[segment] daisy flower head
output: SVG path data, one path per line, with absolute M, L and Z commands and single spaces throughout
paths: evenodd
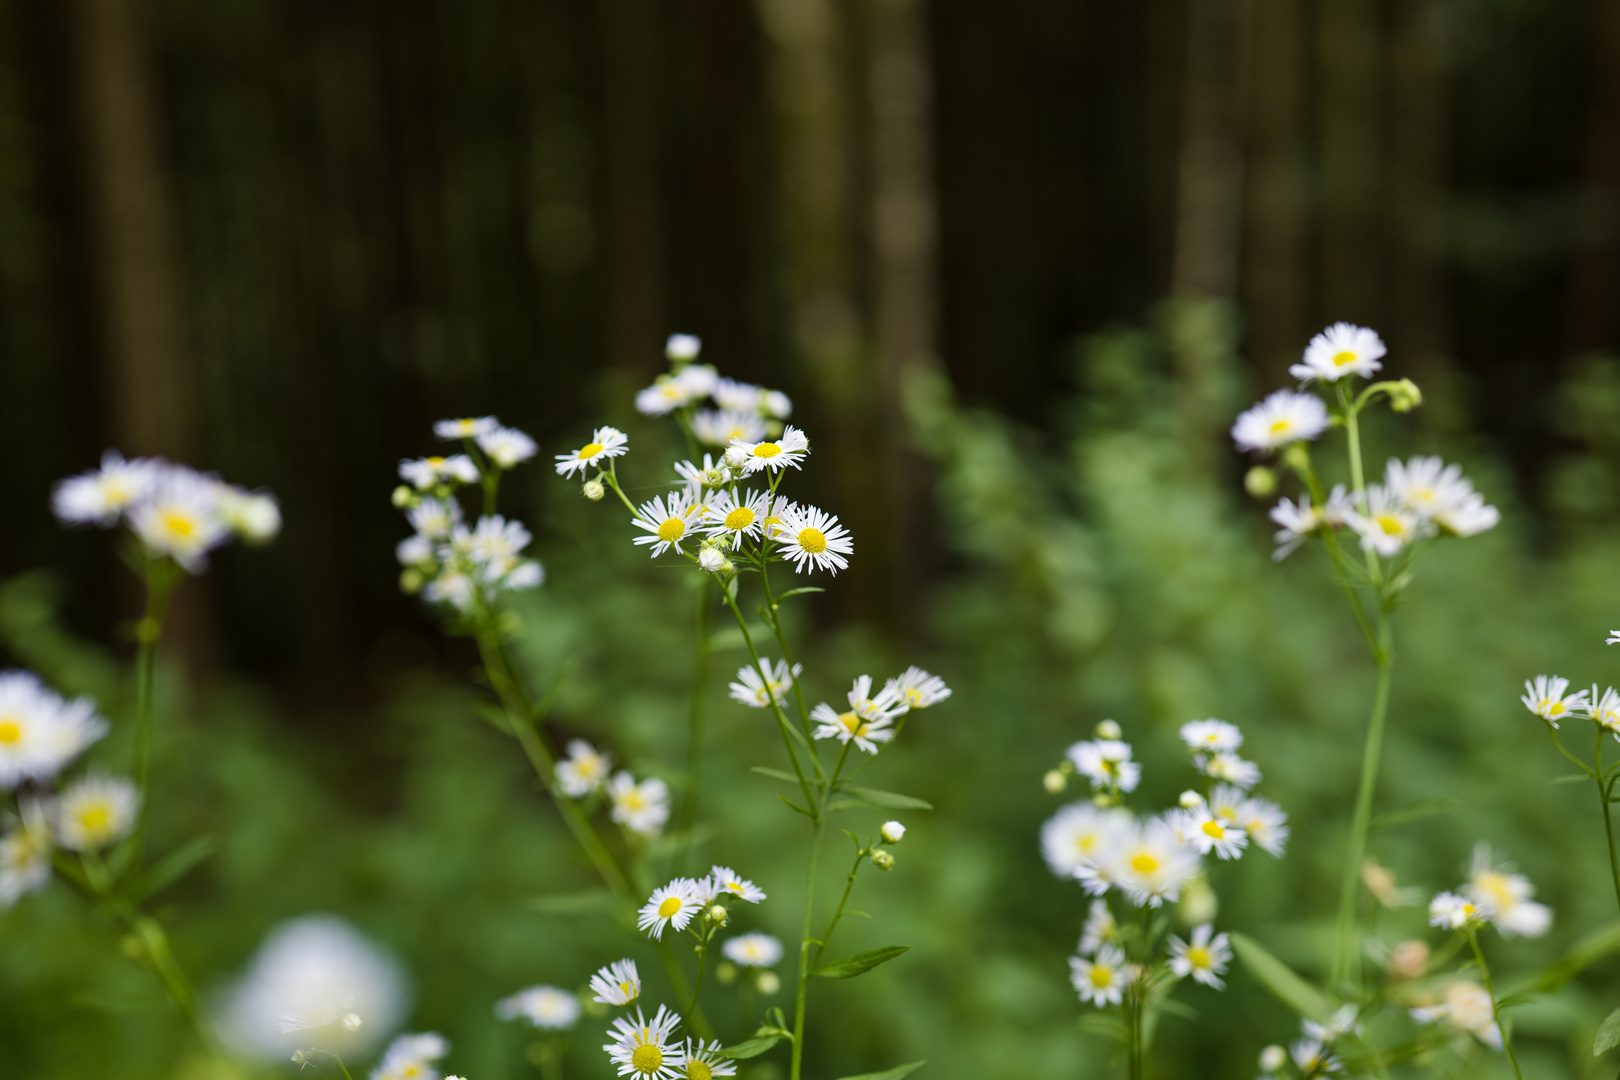
M 37 800 L 25 798 L 20 805 L 20 817 L 15 827 L 0 837 L 0 910 L 11 907 L 23 896 L 43 888 L 50 880 L 52 845 L 47 813 Z
M 1223 933 L 1212 936 L 1212 925 L 1204 924 L 1194 928 L 1187 942 L 1172 934 L 1169 941 L 1170 951 L 1169 967 L 1178 978 L 1190 976 L 1199 982 L 1218 990 L 1224 989 L 1224 983 L 1220 977 L 1226 970 L 1232 956 L 1227 934 Z
M 766 423 L 755 413 L 708 409 L 697 411 L 691 421 L 694 436 L 705 445 L 716 447 L 728 447 L 750 445 L 766 436 Z
M 1478 493 L 1473 493 L 1460 503 L 1442 508 L 1435 513 L 1433 519 L 1444 531 L 1459 537 L 1471 537 L 1494 527 L 1500 522 L 1500 513 L 1494 506 L 1488 505 Z
M 673 1035 L 681 1020 L 676 1014 L 661 1005 L 651 1022 L 647 1020 L 639 1008 L 633 1016 L 618 1017 L 613 1022 L 610 1035 L 614 1040 L 603 1046 L 621 1076 L 638 1077 L 642 1080 L 677 1080 L 684 1075 L 684 1052 L 681 1046 L 673 1042 Z
M 480 564 L 503 567 L 512 560 L 516 559 L 532 540 L 532 536 L 521 522 L 514 520 L 509 521 L 500 514 L 481 516 L 472 530 L 468 531 L 463 527 L 452 530 L 452 540 L 471 561 Z
M 759 669 L 751 665 L 738 669 L 737 680 L 729 684 L 729 694 L 732 699 L 752 708 L 765 708 L 774 703 L 780 704 L 792 684 L 792 679 L 800 673 L 803 665 L 794 665 L 790 670 L 785 660 L 777 660 L 774 667 L 769 660 L 761 658 Z
M 1202 855 L 1213 853 L 1221 860 L 1239 859 L 1249 840 L 1246 831 L 1239 826 L 1217 815 L 1206 804 L 1189 809 L 1175 811 L 1173 823 L 1179 836 Z
M 60 847 L 76 851 L 97 851 L 125 837 L 134 828 L 140 804 L 140 794 L 134 783 L 128 779 L 92 774 L 80 778 L 65 788 L 56 800 L 54 808 L 55 832 Z
M 756 904 L 766 899 L 766 893 L 752 882 L 741 878 L 730 867 L 712 866 L 710 880 L 712 891 L 720 896 L 739 899 Z
M 620 1006 L 628 1005 L 638 999 L 641 991 L 641 982 L 634 960 L 626 958 L 612 963 L 598 970 L 590 979 L 589 988 L 594 995 L 593 1000 L 609 1005 Z
M 900 703 L 898 687 L 892 682 L 876 695 L 872 696 L 872 678 L 868 675 L 861 675 L 855 679 L 847 696 L 849 707 L 861 718 L 867 720 L 893 720 L 908 710 Z
M 778 439 L 757 441 L 738 439 L 732 444 L 740 448 L 746 455 L 745 471 L 751 474 L 765 470 L 778 471 L 786 467 L 800 468 L 803 460 L 809 451 L 809 438 L 799 429 L 789 424 Z
M 1590 701 L 1589 712 L 1592 719 L 1600 726 L 1616 734 L 1620 739 L 1620 694 L 1612 687 L 1604 689 L 1600 697 L 1595 683 L 1590 692 Z
M 734 493 L 729 490 L 720 490 L 709 504 L 709 512 L 704 522 L 704 530 L 712 537 L 728 539 L 732 548 L 739 547 L 745 537 L 760 537 L 766 510 L 767 493 L 744 490 Z
M 641 505 L 632 520 L 633 525 L 644 531 L 646 535 L 635 536 L 631 542 L 638 545 L 652 545 L 651 556 L 656 558 L 672 548 L 678 552 L 684 554 L 683 544 L 694 539 L 692 533 L 700 521 L 692 497 L 687 492 L 673 492 L 665 496 L 657 496 Z
M 664 374 L 658 377 L 653 384 L 637 392 L 635 399 L 635 405 L 638 412 L 647 416 L 662 416 L 689 405 L 696 399 L 689 386 L 675 375 Z
M 1290 832 L 1287 824 L 1287 814 L 1273 802 L 1257 796 L 1243 798 L 1238 805 L 1233 819 L 1236 825 L 1244 831 L 1253 842 L 1275 858 L 1283 855 Z
M 1117 833 L 1102 854 L 1099 868 L 1110 882 L 1117 885 L 1137 907 L 1158 907 L 1165 901 L 1177 901 L 1181 889 L 1200 869 L 1201 862 L 1197 851 L 1180 843 L 1170 825 L 1162 819 L 1154 819 L 1144 823 L 1135 823 Z
M 434 423 L 433 428 L 435 436 L 444 441 L 456 441 L 466 439 L 475 439 L 498 429 L 500 425 L 494 416 L 443 419 Z
M 700 1039 L 687 1038 L 683 1052 L 684 1064 L 683 1069 L 686 1080 L 711 1080 L 718 1076 L 734 1076 L 736 1072 L 736 1063 L 720 1053 L 722 1044 L 716 1039 L 707 1045 Z
M 1343 1063 L 1339 1058 L 1331 1053 L 1328 1046 L 1318 1039 L 1307 1038 L 1298 1040 L 1291 1045 L 1289 1053 L 1302 1077 L 1312 1079 L 1340 1074 L 1343 1070 Z
M 254 492 L 232 484 L 215 482 L 216 513 L 227 529 L 249 544 L 256 545 L 267 543 L 280 533 L 282 518 L 279 504 L 273 495 L 266 492 Z
M 664 781 L 657 778 L 649 778 L 637 783 L 629 772 L 620 771 L 608 783 L 608 794 L 612 804 L 611 818 L 633 832 L 649 837 L 657 836 L 668 819 L 669 811 L 669 791 Z
M 791 416 L 793 408 L 792 402 L 788 395 L 779 390 L 767 390 L 764 394 L 761 404 L 763 411 L 771 417 L 778 420 L 784 420 Z
M 1441 1001 L 1434 1005 L 1410 1009 L 1411 1018 L 1421 1023 L 1443 1022 L 1456 1031 L 1472 1035 L 1491 1050 L 1500 1051 L 1503 1045 L 1502 1033 L 1495 1019 L 1494 1010 L 1490 994 L 1477 984 L 1460 978 L 1447 984 Z
M 1095 863 L 1110 844 L 1113 836 L 1130 824 L 1130 815 L 1124 810 L 1099 808 L 1089 800 L 1070 804 L 1062 808 L 1043 824 L 1040 838 L 1043 855 L 1053 873 L 1060 878 L 1071 878 L 1084 866 Z
M 1552 912 L 1547 906 L 1531 899 L 1535 891 L 1533 884 L 1524 875 L 1512 872 L 1510 868 L 1497 866 L 1493 863 L 1489 844 L 1480 843 L 1474 850 L 1469 881 L 1464 890 L 1468 898 L 1484 911 L 1503 936 L 1533 938 L 1542 936 L 1550 927 Z
M 444 603 L 458 611 L 468 610 L 477 594 L 477 585 L 473 578 L 463 571 L 455 569 L 447 569 L 423 588 L 423 596 L 430 601 Z
M 654 891 L 638 913 L 637 926 L 651 937 L 660 940 L 664 929 L 671 926 L 677 931 L 684 930 L 693 917 L 707 904 L 697 882 L 685 877 L 675 879 Z
M 1133 791 L 1140 781 L 1141 766 L 1130 759 L 1132 751 L 1130 744 L 1114 739 L 1098 739 L 1074 743 L 1065 753 L 1077 771 L 1089 779 L 1094 790 L 1106 790 L 1116 787 L 1123 792 Z
M 899 704 L 910 711 L 928 708 L 949 698 L 952 692 L 943 679 L 915 666 L 910 666 L 899 676 L 888 681 L 885 687 L 885 693 L 893 692 L 897 697 Z
M 628 451 L 628 438 L 624 433 L 610 426 L 595 428 L 590 441 L 576 451 L 555 455 L 556 471 L 559 475 L 568 476 L 584 473 L 604 462 L 623 455 Z
M 1484 925 L 1488 920 L 1488 913 L 1470 899 L 1449 891 L 1442 891 L 1431 900 L 1429 908 L 1429 924 L 1438 928 L 1455 930 L 1470 926 Z
M 1434 527 L 1431 521 L 1406 507 L 1385 485 L 1372 485 L 1366 489 L 1364 507 L 1349 512 L 1346 523 L 1361 537 L 1361 548 L 1385 557 L 1392 556 L 1414 541 L 1433 535 Z
M 723 944 L 724 955 L 734 963 L 742 967 L 769 968 L 779 962 L 783 954 L 782 942 L 770 935 L 756 932 L 734 936 Z
M 391 1042 L 371 1075 L 372 1080 L 439 1080 L 440 1075 L 433 1065 L 449 1053 L 449 1042 L 437 1032 L 402 1034 Z
M 1374 330 L 1339 321 L 1313 337 L 1303 353 L 1302 363 L 1291 366 L 1288 373 L 1306 383 L 1316 380 L 1335 382 L 1346 376 L 1370 377 L 1383 367 L 1378 361 L 1386 354 L 1385 345 Z
M 502 469 L 510 469 L 533 458 L 538 451 L 538 446 L 534 439 L 521 430 L 503 426 L 497 426 L 476 436 L 477 445 L 494 465 Z
M 1317 439 L 1331 424 L 1326 407 L 1316 395 L 1283 389 L 1275 392 L 1238 416 L 1231 430 L 1231 435 L 1239 451 L 1271 450 L 1297 442 Z
M 720 409 L 731 412 L 742 413 L 758 413 L 762 410 L 764 389 L 759 386 L 726 378 L 719 378 L 712 391 L 713 399 Z
M 1284 496 L 1269 513 L 1269 518 L 1280 527 L 1273 534 L 1274 549 L 1272 557 L 1275 562 L 1283 560 L 1320 529 L 1325 522 L 1320 509 L 1313 507 L 1308 494 L 1302 494 L 1295 503 Z
M 1193 752 L 1212 753 L 1236 751 L 1242 744 L 1243 736 L 1235 725 L 1216 719 L 1191 721 L 1181 726 L 1179 733 L 1183 741 Z
M 1257 765 L 1229 752 L 1195 756 L 1195 766 L 1207 776 L 1232 784 L 1245 790 L 1252 787 L 1261 780 L 1262 775 Z
M 585 740 L 575 739 L 568 743 L 568 756 L 557 762 L 555 766 L 555 775 L 559 786 L 566 796 L 578 799 L 601 787 L 607 779 L 611 769 L 611 757 L 598 751 Z
M 685 485 L 689 495 L 694 502 L 700 502 L 703 492 L 720 489 L 731 482 L 733 478 L 731 471 L 722 462 L 716 465 L 711 454 L 705 454 L 701 465 L 684 460 L 673 465 L 680 483 Z
M 86 698 L 68 702 L 45 687 L 33 674 L 23 671 L 0 672 L 0 789 L 14 789 L 26 780 L 47 781 L 92 743 L 107 734 L 108 726 Z
M 1460 504 L 1474 493 L 1472 485 L 1462 474 L 1460 465 L 1446 465 L 1439 456 L 1420 456 L 1403 463 L 1393 457 L 1387 461 L 1384 485 L 1401 505 L 1412 512 L 1431 518 L 1443 508 Z
M 451 485 L 455 483 L 475 483 L 478 479 L 477 465 L 465 453 L 446 456 L 432 456 L 418 459 L 401 461 L 398 469 L 400 477 L 420 491 L 426 491 L 442 485 Z
M 890 741 L 895 734 L 891 726 L 892 718 L 886 714 L 870 719 L 863 718 L 854 711 L 839 713 L 826 703 L 820 703 L 812 710 L 810 718 L 817 726 L 812 730 L 815 739 L 835 738 L 846 744 L 853 740 L 858 748 L 870 754 L 877 754 L 877 743 Z
M 1119 927 L 1105 899 L 1097 898 L 1091 903 L 1078 946 L 1079 954 L 1090 955 L 1106 944 L 1119 942 Z
M 701 339 L 694 335 L 683 333 L 673 333 L 667 338 L 665 346 L 665 357 L 672 362 L 689 363 L 697 358 L 701 351 Z
M 162 463 L 146 459 L 125 460 L 117 451 L 109 450 L 103 454 L 100 467 L 58 482 L 52 492 L 52 510 L 59 520 L 68 525 L 92 524 L 109 528 L 129 509 L 144 499 L 162 471 Z
M 1082 1000 L 1100 1008 L 1120 1004 L 1129 978 L 1124 952 L 1115 944 L 1101 946 L 1092 958 L 1078 956 L 1070 958 L 1071 982 Z
M 575 994 L 553 986 L 541 985 L 528 988 L 497 1002 L 495 1012 L 498 1019 L 509 1020 L 523 1019 L 533 1027 L 548 1030 L 568 1030 L 576 1024 L 582 1012 L 581 1004 Z
M 163 470 L 143 499 L 128 512 L 130 526 L 149 551 L 172 559 L 188 572 L 197 573 L 205 566 L 207 553 L 229 539 L 230 528 L 220 515 L 216 481 L 184 467 L 170 467 Z
M 454 498 L 441 498 L 427 497 L 406 513 L 407 520 L 418 534 L 433 540 L 447 540 L 456 526 L 462 523 L 462 513 L 460 503 Z
M 1587 691 L 1565 695 L 1570 680 L 1557 676 L 1541 675 L 1525 682 L 1526 693 L 1521 696 L 1521 701 L 1531 712 L 1545 720 L 1552 728 L 1558 728 L 1560 719 L 1589 710 L 1591 706 Z

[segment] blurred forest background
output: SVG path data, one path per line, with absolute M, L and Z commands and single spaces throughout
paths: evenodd
M 1369 670 L 1313 552 L 1270 567 L 1263 509 L 1243 499 L 1224 428 L 1330 320 L 1374 325 L 1391 345 L 1386 371 L 1418 380 L 1429 399 L 1379 446 L 1460 458 L 1507 520 L 1493 535 L 1432 554 L 1404 622 L 1384 807 L 1440 795 L 1457 808 L 1374 843 L 1381 857 L 1427 888 L 1449 886 L 1476 836 L 1518 858 L 1558 910 L 1558 945 L 1605 919 L 1597 823 L 1515 701 L 1517 681 L 1544 668 L 1601 680 L 1603 632 L 1620 623 L 1614 522 L 1620 459 L 1620 5 L 1592 0 L 757 0 L 599 0 L 0 0 L 0 447 L 14 483 L 0 540 L 0 636 L 8 656 L 119 710 L 135 591 L 102 534 L 62 532 L 46 512 L 50 484 L 116 448 L 170 455 L 281 497 L 287 530 L 267 551 L 228 551 L 184 594 L 168 666 L 159 777 L 180 793 L 158 816 L 178 836 L 220 831 L 224 852 L 175 895 L 177 947 L 206 985 L 238 966 L 274 919 L 312 909 L 342 911 L 404 955 L 419 979 L 420 1019 L 469 1049 L 455 1067 L 479 1080 L 522 1075 L 520 1038 L 489 1015 L 494 998 L 535 981 L 576 982 L 617 946 L 614 929 L 541 918 L 523 900 L 586 879 L 520 767 L 468 713 L 465 652 L 398 590 L 391 548 L 405 530 L 387 500 L 398 459 L 426 451 L 432 419 L 493 411 L 555 452 L 604 420 L 631 431 L 629 474 L 651 488 L 673 450 L 629 409 L 672 331 L 697 333 L 721 372 L 788 390 L 818 450 L 799 492 L 841 514 L 859 540 L 854 567 L 806 611 L 815 680 L 826 695 L 855 672 L 920 659 L 957 687 L 892 784 L 939 803 L 871 904 L 921 947 L 846 995 L 823 991 L 813 1073 L 835 1077 L 928 1056 L 933 1077 L 1110 1075 L 1105 1045 L 1078 1031 L 1063 960 L 1082 919 L 1078 893 L 1040 866 L 1033 833 L 1053 807 L 1038 777 L 1104 714 L 1122 720 L 1164 801 L 1186 784 L 1171 733 L 1194 715 L 1240 722 L 1297 828 L 1285 863 L 1245 862 L 1223 918 L 1312 970 L 1312 918 L 1326 918 Z M 535 672 L 573 664 L 561 722 L 650 761 L 678 756 L 688 598 L 629 547 L 621 516 L 534 465 L 511 491 L 555 580 L 525 611 Z M 60 893 L 0 915 L 0 1076 L 171 1076 L 184 1044 L 158 1012 L 110 1005 L 102 985 L 142 985 Z M 1290 1020 L 1240 974 L 1199 1025 L 1166 1024 L 1162 1075 L 1250 1076 L 1258 1047 L 1289 1036 Z M 1590 1026 L 1620 999 L 1612 961 L 1522 1020 L 1538 1075 L 1590 1076 Z M 800 872 L 777 854 L 794 826 L 742 813 L 768 790 L 749 781 L 716 795 L 728 859 L 783 896 Z M 766 733 L 734 730 L 719 750 L 736 768 L 772 760 Z M 606 1076 L 591 1037 L 570 1069 Z

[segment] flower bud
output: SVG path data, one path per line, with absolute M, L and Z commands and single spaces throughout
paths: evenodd
M 728 961 L 723 961 L 716 966 L 716 977 L 721 984 L 730 985 L 736 981 L 738 970 L 735 964 Z
M 356 1012 L 350 1012 L 343 1015 L 340 1022 L 344 1030 L 352 1033 L 358 1031 L 362 1026 L 362 1019 Z
M 1303 473 L 1308 470 L 1310 461 L 1308 444 L 1304 442 L 1296 442 L 1289 445 L 1285 450 L 1282 456 L 1282 464 L 1296 473 Z
M 723 905 L 715 904 L 709 907 L 706 912 L 706 916 L 708 920 L 720 927 L 727 925 L 728 917 L 728 911 Z
M 756 986 L 759 992 L 766 995 L 773 995 L 779 991 L 781 986 L 779 977 L 772 971 L 765 970 L 759 972 L 756 978 Z
M 870 857 L 873 864 L 877 869 L 885 871 L 892 869 L 894 862 L 893 856 L 886 850 L 879 848 L 871 851 Z
M 407 595 L 415 595 L 420 591 L 425 583 L 422 572 L 413 568 L 408 568 L 401 573 L 399 581 L 401 591 Z
M 1058 769 L 1048 770 L 1043 779 L 1043 784 L 1047 792 L 1051 794 L 1057 794 L 1063 791 L 1067 784 L 1066 776 Z
M 1282 1046 L 1273 1044 L 1265 1047 L 1261 1052 L 1259 1058 L 1259 1068 L 1266 1073 L 1275 1073 L 1282 1069 L 1287 1061 L 1287 1053 Z
M 748 454 L 740 446 L 732 445 L 726 451 L 723 458 L 725 464 L 735 471 L 743 469 L 748 459 Z
M 677 333 L 669 336 L 666 343 L 665 354 L 667 359 L 674 362 L 689 362 L 696 359 L 701 351 L 701 339 L 691 334 Z
M 1204 800 L 1197 792 L 1190 790 L 1186 790 L 1179 796 L 1179 803 L 1182 808 L 1187 809 L 1193 809 L 1203 804 Z
M 398 485 L 391 494 L 391 503 L 396 508 L 404 509 L 415 506 L 418 501 L 416 494 L 411 488 L 405 485 Z
M 1275 494 L 1277 487 L 1277 476 L 1273 470 L 1263 465 L 1256 465 L 1248 470 L 1244 478 L 1244 486 L 1247 493 L 1257 499 L 1266 499 Z
M 724 573 L 729 561 L 718 548 L 703 548 L 699 555 L 699 565 L 703 570 L 713 573 Z
M 702 482 L 704 486 L 712 488 L 720 488 L 727 484 L 730 479 L 726 470 L 720 467 L 713 467 L 702 472 Z
M 1122 729 L 1118 723 L 1110 719 L 1106 719 L 1096 724 L 1095 733 L 1100 739 L 1119 740 L 1122 736 Z
M 1393 949 L 1388 967 L 1389 977 L 1394 980 L 1413 980 L 1421 978 L 1427 973 L 1430 956 L 1430 948 L 1426 942 L 1415 938 L 1398 942 Z
M 905 834 L 906 830 L 905 826 L 900 822 L 891 820 L 884 823 L 880 828 L 880 834 L 885 842 L 891 844 L 899 843 Z
M 600 501 L 605 495 L 605 485 L 598 479 L 590 479 L 583 484 L 582 493 L 590 501 Z
M 1390 404 L 1393 411 L 1397 413 L 1406 413 L 1422 403 L 1422 393 L 1418 386 L 1410 379 L 1402 379 L 1391 386 L 1389 390 Z

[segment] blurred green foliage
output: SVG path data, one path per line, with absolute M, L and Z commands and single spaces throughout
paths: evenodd
M 910 814 L 894 872 L 863 877 L 854 904 L 873 917 L 846 923 L 835 955 L 897 942 L 913 949 L 861 979 L 813 989 L 809 1075 L 843 1077 L 925 1057 L 938 1079 L 1116 1076 L 1112 1046 L 1082 1030 L 1066 967 L 1086 907 L 1078 887 L 1048 874 L 1035 843 L 1039 824 L 1063 801 L 1042 791 L 1040 776 L 1101 717 L 1117 718 L 1146 768 L 1137 807 L 1166 807 L 1193 778 L 1174 732 L 1185 720 L 1214 715 L 1238 723 L 1294 833 L 1285 860 L 1254 856 L 1216 871 L 1221 927 L 1247 932 L 1308 976 L 1322 975 L 1372 670 L 1319 550 L 1273 565 L 1264 508 L 1241 495 L 1241 467 L 1216 423 L 1245 403 L 1221 348 L 1203 351 L 1204 377 L 1188 377 L 1176 334 L 1124 331 L 1086 342 L 1075 354 L 1082 386 L 1060 438 L 955 406 L 943 380 L 914 378 L 906 398 L 917 446 L 937 462 L 936 526 L 958 562 L 922 609 L 905 614 L 922 646 L 899 646 L 860 626 L 821 626 L 812 597 L 793 601 L 811 689 L 829 699 L 862 671 L 882 677 L 913 661 L 944 675 L 956 696 L 916 720 L 867 774 L 875 785 L 928 798 L 936 811 Z M 472 649 L 457 642 L 438 671 L 407 661 L 364 674 L 387 694 L 379 716 L 324 708 L 313 725 L 248 685 L 189 686 L 171 669 L 161 681 L 153 836 L 159 851 L 211 833 L 220 852 L 166 893 L 161 910 L 181 959 L 207 993 L 237 971 L 276 920 L 314 910 L 340 913 L 401 956 L 417 982 L 413 1028 L 446 1032 L 456 1070 L 477 1080 L 537 1075 L 524 1060 L 525 1032 L 492 1016 L 494 1000 L 537 981 L 572 986 L 627 951 L 655 973 L 654 954 L 599 909 L 560 915 L 533 902 L 595 885 L 513 744 L 480 720 Z M 1376 833 L 1373 854 L 1424 893 L 1457 884 L 1474 841 L 1487 840 L 1537 882 L 1557 921 L 1544 942 L 1488 942 L 1500 982 L 1543 966 L 1584 933 L 1614 921 L 1600 821 L 1588 786 L 1553 782 L 1570 771 L 1516 698 L 1523 677 L 1546 671 L 1602 682 L 1616 666 L 1601 642 L 1620 608 L 1609 508 L 1620 459 L 1608 420 L 1620 407 L 1614 366 L 1593 360 L 1570 395 L 1595 438 L 1562 463 L 1556 521 L 1530 523 L 1514 507 L 1499 463 L 1460 434 L 1437 446 L 1377 424 L 1372 457 L 1434 450 L 1458 459 L 1504 513 L 1504 525 L 1477 540 L 1444 542 L 1426 557 L 1397 621 L 1394 707 L 1377 811 L 1442 799 L 1441 810 Z M 554 730 L 604 743 L 620 763 L 680 783 L 694 596 L 687 572 L 655 566 L 629 544 L 619 511 L 579 500 L 572 484 L 547 477 L 536 527 L 552 581 L 521 605 L 521 656 L 537 686 L 561 677 Z M 60 886 L 0 914 L 0 1075 L 47 1079 L 209 1076 L 150 980 L 118 955 L 116 934 Z M 735 866 L 772 895 L 732 925 L 795 936 L 807 829 L 750 764 L 782 765 L 775 728 L 724 697 L 742 649 L 721 634 L 712 683 L 699 858 Z M 36 573 L 0 591 L 0 634 L 13 657 L 67 692 L 95 694 L 116 724 L 92 759 L 115 768 L 128 757 L 126 649 L 72 639 L 56 625 L 53 580 Z M 1260 1046 L 1293 1037 L 1296 1020 L 1237 967 L 1225 992 L 1183 989 L 1198 1018 L 1165 1017 L 1150 1062 L 1154 1076 L 1251 1078 Z M 1516 1016 L 1526 1075 L 1588 1077 L 1613 1073 L 1588 1050 L 1598 1022 L 1620 999 L 1612 957 Z M 563 1065 L 572 1077 L 610 1077 L 597 1037 L 605 1022 L 588 1014 Z M 666 458 L 656 437 L 637 431 L 626 483 L 657 484 Z M 1369 915 L 1383 941 L 1427 935 L 1422 907 Z M 1447 1075 L 1496 1076 L 1503 1063 L 1443 1053 L 1429 1064 Z M 727 1039 L 743 1028 L 731 989 L 714 984 L 709 1009 Z M 744 1065 L 746 1080 L 776 1080 L 779 1051 Z M 841 885 L 841 839 L 828 845 L 826 891 Z M 646 1001 L 670 1001 L 650 974 Z

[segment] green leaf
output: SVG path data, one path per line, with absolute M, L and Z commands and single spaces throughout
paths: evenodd
M 501 733 L 511 736 L 514 731 L 510 717 L 503 707 L 493 703 L 480 701 L 473 704 L 472 708 L 474 713 Z
M 1546 783 L 1553 785 L 1575 783 L 1586 781 L 1592 778 L 1584 773 L 1577 773 L 1575 774 L 1568 774 L 1551 779 Z
M 859 809 L 872 809 L 871 805 L 863 800 L 851 798 L 839 798 L 830 803 L 827 808 L 829 813 L 836 813 Z
M 770 1049 L 780 1041 L 781 1036 L 773 1034 L 764 1036 L 755 1037 L 733 1046 L 723 1048 L 718 1051 L 721 1055 L 737 1060 L 752 1058 L 764 1053 Z
M 888 946 L 861 952 L 843 960 L 820 968 L 812 974 L 819 977 L 843 979 L 860 975 L 903 954 L 911 946 Z
M 1515 996 L 1531 992 L 1547 993 L 1558 990 L 1583 969 L 1611 954 L 1620 951 L 1620 920 L 1616 920 L 1580 938 L 1565 954 L 1562 958 L 1538 974 L 1519 981 L 1505 989 L 1504 996 Z
M 1330 1000 L 1326 994 L 1299 975 L 1253 939 L 1234 931 L 1228 934 L 1235 953 L 1252 975 L 1277 998 L 1303 1016 L 1318 1021 L 1326 1021 L 1332 1010 Z
M 1620 1007 L 1607 1016 L 1598 1029 L 1593 1046 L 1594 1057 L 1600 1055 L 1620 1044 Z
M 605 910 L 613 905 L 615 897 L 608 889 L 591 889 L 579 892 L 547 895 L 531 898 L 525 905 L 531 910 L 544 915 L 583 915 Z
M 795 811 L 814 820 L 814 816 L 807 810 L 794 803 L 785 796 L 779 795 L 778 797 L 782 802 Z
M 1457 800 L 1449 798 L 1434 798 L 1420 801 L 1398 809 L 1379 815 L 1373 819 L 1369 827 L 1369 834 L 1389 829 L 1454 809 L 1458 804 Z
M 855 786 L 847 788 L 847 793 L 861 799 L 874 806 L 887 809 L 905 809 L 932 810 L 933 806 L 924 800 L 901 794 L 881 790 Z
M 819 587 L 799 587 L 782 594 L 775 599 L 778 606 L 784 601 L 795 596 L 807 594 L 823 593 L 826 589 Z
M 150 897 L 178 881 L 217 851 L 218 846 L 214 835 L 207 834 L 197 837 L 159 859 L 146 872 L 141 883 L 142 897 Z
M 840 1080 L 900 1080 L 926 1064 L 926 1060 L 909 1063 L 879 1072 L 863 1074 L 842 1078 Z
M 749 771 L 785 782 L 798 785 L 799 781 L 795 775 L 783 770 L 760 766 L 752 766 Z

